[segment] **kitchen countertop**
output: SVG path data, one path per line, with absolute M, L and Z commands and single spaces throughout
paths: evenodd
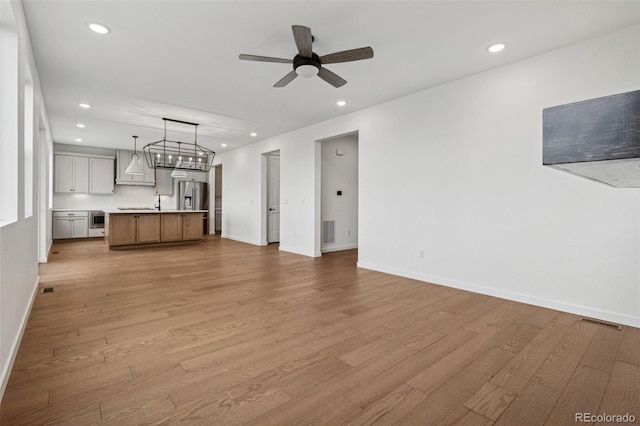
M 163 210 L 159 211 L 154 209 L 149 210 L 143 209 L 145 210 L 128 210 L 110 209 L 102 210 L 106 213 L 111 214 L 123 214 L 132 213 L 139 214 L 170 213 L 205 213 L 209 211 L 207 210 Z
M 57 208 L 53 208 L 52 211 L 57 212 L 75 212 L 80 211 L 84 212 L 95 211 L 104 211 L 101 209 L 92 209 L 88 208 L 82 209 L 71 209 Z

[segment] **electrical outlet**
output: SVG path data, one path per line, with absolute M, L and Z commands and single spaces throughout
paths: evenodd
M 297 238 L 297 232 L 294 232 L 294 238 L 298 239 Z
M 347 236 L 350 236 L 351 235 L 351 231 L 349 229 L 347 232 Z
M 418 257 L 422 259 L 424 259 L 425 255 L 425 249 L 422 248 L 418 250 Z

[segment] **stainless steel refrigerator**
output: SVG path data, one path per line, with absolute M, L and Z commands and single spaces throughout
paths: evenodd
M 207 183 L 202 182 L 184 181 L 180 181 L 178 187 L 178 204 L 177 208 L 180 210 L 207 210 L 207 211 L 203 216 L 203 234 L 208 234 L 208 191 Z

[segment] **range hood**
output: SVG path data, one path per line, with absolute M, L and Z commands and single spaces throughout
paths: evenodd
M 615 187 L 626 188 L 640 188 L 640 90 L 543 109 L 543 165 L 548 166 Z

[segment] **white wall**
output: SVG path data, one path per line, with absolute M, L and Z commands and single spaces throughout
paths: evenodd
M 359 130 L 359 266 L 628 324 L 640 327 L 640 189 L 617 189 L 542 166 L 542 109 L 550 106 L 640 89 L 640 29 L 638 25 L 550 52 L 241 148 L 221 154 L 219 160 L 224 165 L 223 236 L 257 244 L 260 236 L 260 153 L 281 149 L 281 249 L 308 255 L 319 255 L 319 150 L 315 141 Z M 420 249 L 426 252 L 423 260 L 417 255 Z
M 322 244 L 322 252 L 329 252 L 357 248 L 358 240 L 358 139 L 357 134 L 353 134 L 321 141 L 321 203 L 322 221 L 329 220 L 335 221 L 335 239 L 333 243 Z M 342 191 L 342 195 L 337 195 L 338 190 Z M 342 155 L 337 155 L 338 150 Z
M 10 372 L 37 287 L 38 279 L 38 223 L 40 212 L 25 219 L 25 186 L 23 156 L 25 139 L 24 122 L 24 86 L 27 62 L 32 74 L 34 87 L 34 117 L 44 117 L 44 125 L 48 130 L 48 124 L 44 108 L 39 79 L 28 36 L 24 16 L 20 2 L 6 2 L 5 6 L 9 3 L 14 12 L 18 38 L 19 63 L 17 80 L 19 97 L 18 108 L 18 179 L 15 183 L 18 190 L 17 221 L 0 228 L 0 398 L 4 392 Z M 41 143 L 35 143 L 32 183 L 39 182 L 39 157 L 48 153 L 41 153 Z M 33 207 L 38 203 L 39 185 L 31 194 Z M 26 132 L 35 135 L 39 134 L 39 120 L 34 120 L 32 132 Z M 14 143 L 14 140 L 2 140 L 2 143 Z M 48 205 L 44 213 L 48 213 Z

